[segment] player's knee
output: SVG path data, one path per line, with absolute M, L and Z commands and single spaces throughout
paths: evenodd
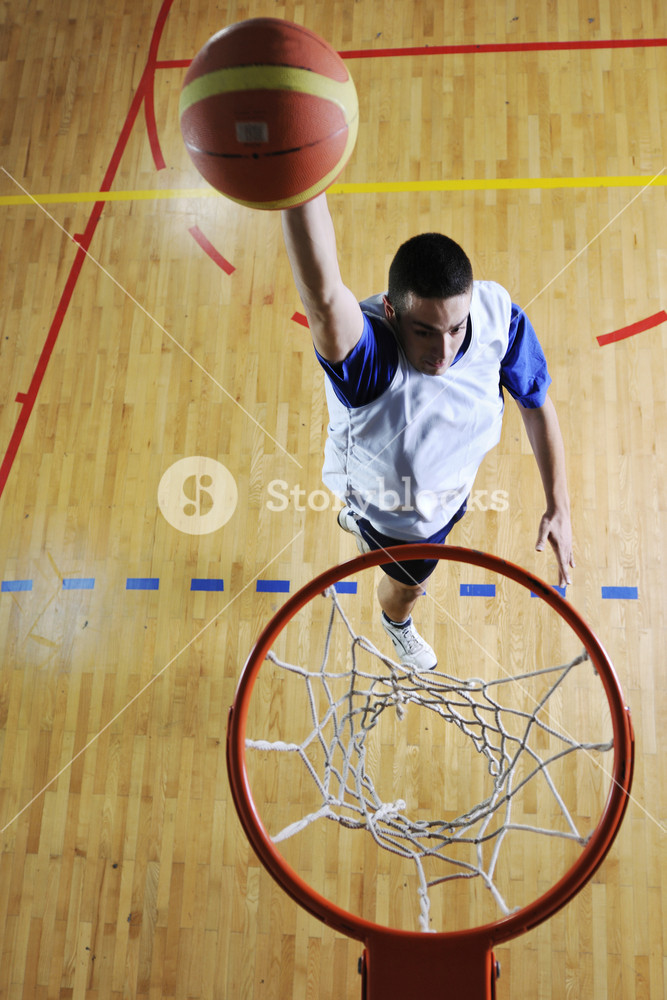
M 409 584 L 396 580 L 392 577 L 386 576 L 385 578 L 394 592 L 403 596 L 407 596 L 416 597 L 421 595 L 424 590 L 424 585 L 420 583 L 413 584 Z

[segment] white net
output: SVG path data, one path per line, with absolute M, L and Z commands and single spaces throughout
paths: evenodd
M 495 678 L 459 678 L 438 670 L 419 673 L 398 664 L 354 630 L 333 587 L 322 596 L 331 603 L 323 624 L 324 644 L 312 669 L 269 652 L 268 660 L 304 687 L 312 726 L 301 727 L 297 739 L 247 739 L 248 749 L 291 756 L 298 761 L 310 790 L 305 808 L 297 817 L 272 833 L 273 843 L 282 843 L 325 818 L 346 829 L 366 831 L 378 846 L 414 865 L 420 930 L 432 931 L 431 892 L 436 885 L 461 880 L 475 880 L 491 893 L 500 916 L 516 909 L 496 873 L 503 850 L 522 852 L 526 837 L 553 838 L 582 849 L 595 824 L 587 809 L 574 811 L 559 788 L 566 773 L 565 785 L 582 780 L 572 756 L 599 764 L 600 756 L 614 749 L 609 734 L 591 740 L 585 743 L 571 734 L 569 725 L 561 723 L 563 695 L 570 700 L 587 687 L 572 676 L 584 670 L 588 683 L 595 673 L 585 651 L 565 664 L 537 668 Z M 459 795 L 453 812 L 447 800 L 447 770 L 440 780 L 435 765 L 433 781 L 443 783 L 440 813 L 436 818 L 423 818 L 423 809 L 407 807 L 406 798 L 393 794 L 402 777 L 409 789 L 414 779 L 394 764 L 389 796 L 382 793 L 382 753 L 373 743 L 373 735 L 389 714 L 400 728 L 413 704 L 428 713 L 422 728 L 429 734 L 439 720 L 453 731 L 457 748 L 449 765 L 456 763 L 463 742 L 482 763 L 483 780 L 469 779 L 471 795 L 482 793 L 479 801 L 461 810 Z

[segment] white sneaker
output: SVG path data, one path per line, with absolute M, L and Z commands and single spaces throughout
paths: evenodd
M 392 623 L 382 613 L 381 618 L 383 627 L 391 638 L 401 664 L 417 671 L 432 670 L 437 666 L 437 658 L 434 651 L 417 632 L 413 625 L 411 616 L 403 626 Z
M 337 518 L 338 524 L 344 530 L 354 535 L 359 552 L 363 554 L 371 551 L 370 547 L 363 537 L 357 523 L 356 514 L 348 507 L 343 507 L 338 513 Z

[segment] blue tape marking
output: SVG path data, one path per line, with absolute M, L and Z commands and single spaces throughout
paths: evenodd
M 67 579 L 63 579 L 63 590 L 90 590 L 94 589 L 95 582 L 95 578 L 69 578 Z
M 159 590 L 159 578 L 128 578 L 126 584 L 126 590 Z
M 601 591 L 602 599 L 615 599 L 638 600 L 638 588 L 623 586 L 602 586 Z M 476 596 L 494 597 L 497 591 L 494 584 L 460 584 L 460 593 L 461 597 Z M 224 592 L 224 580 L 216 578 L 192 578 L 190 591 Z M 279 593 L 290 593 L 290 580 L 257 580 L 256 585 L 256 592 Z M 159 590 L 159 578 L 140 578 L 127 578 L 126 590 Z M 95 586 L 95 578 L 69 578 L 62 581 L 63 590 L 92 590 Z M 1 592 L 30 592 L 33 588 L 33 581 L 29 580 L 2 581 L 0 585 Z M 358 585 L 355 581 L 339 581 L 333 586 L 337 593 L 357 594 Z M 553 589 L 566 598 L 566 587 L 553 585 Z M 539 596 L 532 592 L 531 597 Z
M 496 588 L 494 584 L 460 584 L 460 596 L 485 596 L 494 597 L 496 592 Z
M 16 581 L 2 581 L 1 588 L 2 592 L 12 592 L 31 591 L 33 586 L 33 580 L 18 580 Z
M 601 593 L 602 599 L 621 599 L 638 600 L 638 587 L 608 586 L 603 586 L 601 589 Z
M 552 589 L 559 593 L 561 597 L 566 598 L 566 586 L 552 585 Z M 530 595 L 532 599 L 540 596 L 536 594 L 531 591 Z

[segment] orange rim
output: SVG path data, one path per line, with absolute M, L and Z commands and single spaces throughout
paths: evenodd
M 478 944 L 486 949 L 524 933 L 549 918 L 569 902 L 590 879 L 604 860 L 620 827 L 628 803 L 634 767 L 634 737 L 630 715 L 616 673 L 603 646 L 578 612 L 551 586 L 517 565 L 486 553 L 454 546 L 417 543 L 367 553 L 324 572 L 289 598 L 260 634 L 244 666 L 229 715 L 227 738 L 227 765 L 233 798 L 243 829 L 259 859 L 285 892 L 308 912 L 341 933 L 366 943 L 386 937 L 417 941 L 427 938 L 435 943 Z M 543 895 L 517 911 L 492 923 L 464 930 L 432 933 L 399 930 L 373 923 L 342 909 L 313 890 L 285 861 L 275 848 L 254 803 L 246 768 L 245 747 L 247 714 L 255 681 L 267 654 L 281 630 L 310 600 L 341 580 L 361 570 L 393 561 L 406 561 L 415 559 L 435 559 L 466 563 L 499 573 L 524 586 L 543 600 L 569 624 L 586 649 L 605 689 L 612 719 L 614 746 L 614 759 L 609 793 L 598 824 L 574 865 Z

